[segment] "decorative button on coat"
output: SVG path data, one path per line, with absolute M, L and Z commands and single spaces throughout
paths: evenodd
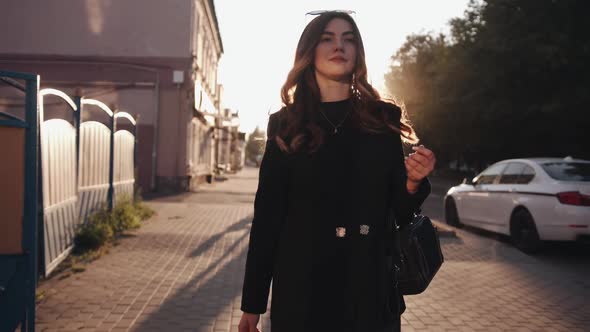
M 368 235 L 369 231 L 369 225 L 360 225 L 360 234 L 363 235 Z
M 343 227 L 337 227 L 336 230 L 336 236 L 339 237 L 344 237 L 346 233 L 346 229 Z

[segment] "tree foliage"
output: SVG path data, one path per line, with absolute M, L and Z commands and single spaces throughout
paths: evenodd
M 265 144 L 265 132 L 258 127 L 256 127 L 254 131 L 249 135 L 246 144 L 245 150 L 246 157 L 245 155 L 245 159 L 256 164 L 259 165 L 262 156 L 264 152 Z
M 471 0 L 464 16 L 450 20 L 450 35 L 419 34 L 408 36 L 405 43 L 392 58 L 390 72 L 385 75 L 386 87 L 397 100 L 403 102 L 423 142 L 433 148 L 441 161 L 459 160 L 480 168 L 485 164 L 505 158 L 545 156 L 563 157 L 567 155 L 590 159 L 590 116 L 584 114 L 590 100 L 590 36 L 590 20 L 584 17 L 589 4 L 582 0 Z

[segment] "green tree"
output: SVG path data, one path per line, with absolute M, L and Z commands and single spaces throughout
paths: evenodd
M 559 156 L 571 155 L 590 159 L 590 118 L 584 114 L 590 98 L 587 92 L 590 84 L 590 38 L 586 31 L 590 31 L 590 21 L 584 17 L 588 4 L 582 0 L 471 0 L 464 16 L 450 21 L 451 32 L 449 37 L 426 34 L 409 36 L 404 44 L 392 58 L 391 70 L 386 76 L 386 86 L 397 99 L 403 101 L 424 143 L 433 147 L 441 160 L 466 160 L 480 165 L 508 157 Z
M 248 137 L 245 150 L 246 160 L 254 163 L 259 166 L 263 153 L 264 153 L 266 136 L 265 132 L 257 126 L 254 130 Z

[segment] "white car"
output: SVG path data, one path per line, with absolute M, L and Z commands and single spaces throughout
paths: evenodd
M 559 241 L 570 241 L 590 238 L 590 161 L 568 158 L 550 158 L 512 159 L 498 162 L 490 166 L 471 181 L 464 180 L 462 184 L 449 189 L 444 200 L 445 219 L 448 224 L 459 227 L 463 224 L 510 236 L 514 244 L 524 252 L 533 253 L 540 248 L 544 240 Z

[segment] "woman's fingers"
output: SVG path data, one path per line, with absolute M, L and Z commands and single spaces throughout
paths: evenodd
M 406 165 L 406 169 L 407 177 L 415 181 L 419 181 L 421 180 L 428 175 L 429 172 L 424 168 L 422 168 L 418 169 L 417 167 L 413 167 L 408 165 Z
M 260 332 L 256 327 L 259 319 L 259 315 L 255 314 L 243 313 L 243 314 L 238 326 L 238 332 Z
M 426 168 L 427 167 L 421 164 L 421 163 L 410 157 L 408 157 L 405 161 L 407 166 L 408 166 L 412 169 L 421 170 Z
M 416 152 L 409 155 L 409 159 L 410 158 L 417 161 L 425 167 L 433 169 L 435 164 L 436 160 L 434 153 L 430 150 L 422 146 L 418 146 L 420 147 L 413 147 L 413 148 Z
M 412 161 L 416 162 L 422 166 L 427 168 L 430 163 L 430 160 L 424 156 L 416 153 L 412 153 L 414 154 L 410 154 L 407 158 Z
M 423 168 L 419 169 L 417 167 L 413 167 L 408 165 L 406 165 L 406 169 L 407 177 L 412 180 L 418 182 L 428 175 L 428 171 L 427 170 Z
M 417 153 L 427 158 L 428 159 L 433 159 L 434 157 L 434 152 L 427 148 L 422 145 L 418 146 L 415 146 L 411 148 Z
M 409 167 L 413 168 L 422 173 L 429 173 L 433 168 L 433 163 L 431 162 L 422 161 L 422 162 L 416 160 L 416 157 L 412 158 L 413 157 L 409 157 L 406 159 L 406 163 Z
M 252 322 L 247 322 L 247 323 L 239 325 L 238 330 L 240 332 L 260 332 L 257 328 L 255 324 L 252 324 Z
M 431 150 L 424 148 L 418 148 L 413 150 L 417 151 L 416 152 L 410 155 L 419 160 L 423 165 L 427 166 L 431 166 L 433 168 L 436 161 L 435 155 L 434 154 Z
M 434 152 L 427 148 L 421 145 L 422 146 L 415 146 L 411 148 L 415 151 L 414 154 L 422 156 L 428 160 L 434 160 L 435 158 Z
M 405 162 L 406 172 L 409 179 L 416 181 L 420 181 L 424 178 L 427 177 L 434 168 L 436 160 L 434 153 L 430 150 L 421 145 L 422 146 L 413 147 L 414 152 L 405 158 Z

